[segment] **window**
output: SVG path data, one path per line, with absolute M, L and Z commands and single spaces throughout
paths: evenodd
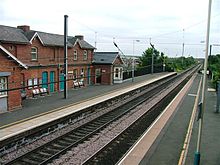
M 87 50 L 85 50 L 84 49 L 83 60 L 87 60 L 88 57 Z
M 37 48 L 36 47 L 32 47 L 31 50 L 31 60 L 36 61 L 37 59 L 37 53 L 38 55 Z
M 74 60 L 77 60 L 77 50 L 74 50 Z
M 28 89 L 32 89 L 33 81 L 32 79 L 28 79 Z
M 84 76 L 84 69 L 82 67 L 81 71 L 81 75 L 80 73 L 82 79 Z
M 0 90 L 6 90 L 7 88 L 7 78 L 5 77 L 0 77 Z M 2 96 L 7 95 L 7 91 L 3 91 L 5 92 L 0 92 L 0 96 Z
M 34 78 L 33 80 L 34 88 L 37 88 L 38 86 L 37 87 L 38 83 L 38 78 Z
M 119 69 L 117 67 L 115 70 L 115 78 L 118 78 L 119 76 Z

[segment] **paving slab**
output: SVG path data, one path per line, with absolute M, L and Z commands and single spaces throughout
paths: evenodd
M 84 101 L 101 95 L 104 95 L 115 90 L 120 89 L 140 83 L 149 79 L 149 80 L 158 77 L 172 73 L 168 72 L 164 72 L 162 73 L 148 74 L 143 76 L 135 77 L 134 82 L 133 83 L 131 79 L 129 79 L 120 84 L 108 85 L 94 85 L 76 89 L 69 89 L 68 92 L 68 98 L 64 100 L 63 92 L 60 92 L 54 93 L 48 96 L 43 97 L 39 97 L 36 99 L 27 99 L 22 102 L 23 105 L 22 109 L 17 110 L 4 113 L 0 114 L 0 128 L 9 124 L 17 122 L 26 119 L 55 110 L 68 105 L 73 105 Z
M 183 100 L 172 119 L 167 125 L 163 133 L 161 133 L 150 150 L 145 156 L 139 165 L 174 165 L 178 164 L 180 156 L 187 130 L 194 104 L 199 82 L 202 76 L 200 73 L 196 78 L 191 88 L 188 93 Z M 206 108 L 204 114 L 204 118 L 202 135 L 201 146 L 201 158 L 200 165 L 220 165 L 220 113 L 215 113 L 216 103 L 216 92 L 213 90 L 209 90 L 209 84 L 206 91 Z M 194 154 L 196 150 L 198 131 L 198 125 L 199 123 L 196 119 L 193 126 L 192 134 L 187 155 L 185 163 L 187 165 L 194 165 Z M 200 93 L 200 99 L 201 97 L 201 91 Z
M 195 98 L 195 96 L 197 92 L 198 86 L 200 79 L 201 75 L 197 75 L 194 81 L 194 82 L 182 101 L 182 103 L 180 103 L 172 117 L 168 122 L 161 133 L 156 140 L 149 151 L 141 162 L 140 164 L 142 165 L 146 164 L 153 165 L 159 164 L 157 165 L 177 165 L 179 160 L 185 137 L 190 119 L 194 104 Z

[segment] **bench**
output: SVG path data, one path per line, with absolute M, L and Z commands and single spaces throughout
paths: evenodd
M 74 80 L 73 83 L 73 87 L 75 88 L 79 87 L 79 88 L 83 86 L 84 86 L 84 82 L 82 80 L 78 82 L 79 81 Z
M 84 86 L 84 82 L 83 81 L 79 81 L 79 86 L 81 86 L 79 87 Z
M 33 97 L 34 97 L 38 95 L 44 96 L 42 95 L 48 94 L 48 92 L 46 88 L 40 88 L 38 89 L 33 89 L 32 92 Z
M 74 82 L 73 80 L 73 87 L 75 88 L 80 87 L 79 82 L 75 80 Z

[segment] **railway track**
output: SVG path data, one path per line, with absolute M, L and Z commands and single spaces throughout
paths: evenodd
M 161 113 L 164 109 L 176 95 L 182 88 L 185 84 L 188 81 L 186 80 L 179 84 L 169 95 L 168 95 L 162 99 L 154 106 L 143 115 L 132 123 L 131 125 L 121 132 L 117 136 L 107 143 L 95 153 L 82 163 L 82 164 L 89 165 L 102 165 L 104 164 L 113 165 L 120 161 L 124 154 L 129 151 L 129 150 L 136 142 L 145 132 L 150 126 L 154 121 Z
M 47 164 L 51 162 L 59 157 L 64 154 L 72 148 L 90 139 L 94 136 L 98 134 L 108 126 L 112 123 L 116 121 L 126 114 L 132 111 L 136 107 L 144 102 L 154 99 L 152 98 L 169 86 L 171 86 L 182 77 L 180 76 L 176 76 L 163 81 L 157 84 L 156 86 L 149 88 L 149 90 L 133 100 L 116 108 L 113 110 L 71 131 L 47 143 L 42 146 L 38 147 L 33 150 L 6 163 L 7 164 L 26 164 L 24 165 L 31 164 Z M 103 153 L 108 153 L 109 148 L 114 148 L 110 144 L 115 146 L 114 142 L 118 143 L 120 139 L 126 139 L 126 134 L 129 135 L 128 132 L 135 132 L 134 130 L 140 130 L 134 128 L 141 127 L 137 125 L 139 124 L 134 124 L 130 129 L 133 127 L 133 130 L 129 130 L 125 131 L 123 136 L 123 133 L 96 153 L 96 155 L 91 156 L 84 164 L 91 164 L 88 162 L 92 162 L 96 164 L 98 158 L 99 162 L 103 162 Z M 147 120 L 148 124 L 155 119 L 151 116 L 157 116 L 162 110 L 157 110 L 158 112 L 151 110 L 147 114 L 147 119 L 143 118 L 142 120 Z M 126 141 L 127 144 L 134 144 L 131 141 L 135 141 L 139 137 L 141 133 L 134 133 L 136 134 L 131 136 L 137 137 L 133 139 L 132 138 L 130 142 Z M 128 147 L 122 147 L 123 149 L 130 148 Z M 123 152 L 121 154 L 117 154 L 118 156 L 113 157 L 119 157 Z M 159 104 L 158 105 L 159 107 L 163 107 Z

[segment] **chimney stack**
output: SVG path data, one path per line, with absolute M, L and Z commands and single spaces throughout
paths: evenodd
M 80 40 L 84 40 L 84 36 L 82 35 L 76 35 L 75 37 Z
M 23 30 L 25 32 L 30 31 L 30 26 L 26 25 L 20 25 L 22 26 L 17 26 L 17 28 Z

